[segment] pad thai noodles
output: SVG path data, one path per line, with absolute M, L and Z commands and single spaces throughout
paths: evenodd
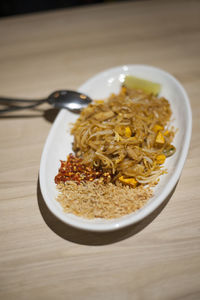
M 163 167 L 166 158 L 174 154 L 175 148 L 172 144 L 175 132 L 172 126 L 170 129 L 169 122 L 172 114 L 169 102 L 163 97 L 158 97 L 152 94 L 147 94 L 140 90 L 132 89 L 122 86 L 119 94 L 112 94 L 107 100 L 98 100 L 91 104 L 81 112 L 80 116 L 75 123 L 71 131 L 74 137 L 73 150 L 78 158 L 81 158 L 82 162 L 97 170 L 101 170 L 110 174 L 110 181 L 117 185 L 128 185 L 134 188 L 139 185 L 154 184 L 158 182 L 159 176 L 167 172 Z
M 134 89 L 126 86 L 122 86 L 118 94 L 112 94 L 107 100 L 98 100 L 83 110 L 71 130 L 74 137 L 73 147 L 74 153 L 69 154 L 66 161 L 61 161 L 61 165 L 55 179 L 59 193 L 57 199 L 65 212 L 74 214 L 88 219 L 97 218 L 103 218 L 107 219 L 116 218 L 129 214 L 139 209 L 144 206 L 153 194 L 152 187 L 158 183 L 160 175 L 165 173 L 164 165 L 166 158 L 174 154 L 175 148 L 172 144 L 175 133 L 174 127 L 170 127 L 170 119 L 172 114 L 169 102 L 163 97 L 158 97 L 143 90 Z M 158 87 L 154 85 L 157 91 Z M 145 82 L 140 80 L 139 83 Z

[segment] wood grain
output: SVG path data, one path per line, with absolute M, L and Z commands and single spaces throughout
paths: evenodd
M 176 1 L 147 1 L 115 3 L 7 18 L 0 20 L 0 96 L 37 98 L 44 97 L 56 89 L 66 88 L 75 89 L 90 77 L 102 70 L 119 65 L 140 63 L 152 65 L 162 68 L 171 73 L 179 79 L 189 94 L 193 113 L 193 131 L 190 150 L 179 182 L 170 200 L 162 211 L 137 228 L 128 228 L 124 231 L 103 235 L 81 232 L 65 226 L 51 215 L 42 200 L 38 183 L 38 173 L 43 146 L 55 116 L 47 104 L 33 111 L 27 111 L 9 116 L 0 117 L 0 295 L 0 299 L 136 299 L 200 299 L 199 281 L 200 275 L 200 220 L 199 216 L 200 200 L 200 155 L 200 103 L 199 99 L 200 73 L 200 24 L 199 17 L 200 1 Z

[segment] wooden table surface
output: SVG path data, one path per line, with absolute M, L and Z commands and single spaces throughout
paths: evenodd
M 167 205 L 143 224 L 117 232 L 102 234 L 83 232 L 65 226 L 50 213 L 45 205 L 41 195 L 38 180 L 41 153 L 54 116 L 48 105 L 32 110 L 6 116 L 0 115 L 0 299 L 139 299 L 200 299 L 200 126 L 200 102 L 199 97 L 200 75 L 200 2 L 194 0 L 186 1 L 147 1 L 114 3 L 6 18 L 0 20 L 0 96 L 37 98 L 44 97 L 56 89 L 76 89 L 90 77 L 105 69 L 119 65 L 140 63 L 159 67 L 173 74 L 184 86 L 190 98 L 193 114 L 193 130 L 190 149 L 179 183 Z

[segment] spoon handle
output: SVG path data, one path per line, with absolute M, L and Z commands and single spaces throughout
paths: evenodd
M 19 102 L 24 103 L 37 102 L 42 100 L 28 99 L 13 98 L 1 97 L 0 98 L 0 103 L 9 103 L 16 102 L 21 103 Z
M 30 109 L 40 105 L 46 102 L 47 100 L 48 99 L 36 100 L 30 100 L 16 99 L 0 98 L 0 103 L 6 104 L 18 102 L 29 103 L 31 102 L 32 104 L 22 106 L 18 106 L 12 105 L 11 107 L 3 109 L 0 109 L 0 114 L 3 113 L 15 111 L 26 109 Z

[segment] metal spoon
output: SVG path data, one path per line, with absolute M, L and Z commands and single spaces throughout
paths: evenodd
M 33 108 L 46 102 L 50 104 L 55 108 L 59 109 L 64 108 L 76 113 L 78 113 L 92 101 L 92 99 L 85 95 L 85 94 L 74 91 L 66 90 L 59 90 L 61 91 L 56 91 L 51 94 L 46 99 L 36 100 L 19 99 L 9 98 L 0 97 L 0 104 L 4 104 L 8 105 L 12 104 L 13 105 L 8 108 L 2 109 L 0 109 L 0 113 L 15 111 L 24 109 L 28 109 Z M 24 105 L 16 106 L 17 103 L 29 103 L 28 105 Z

